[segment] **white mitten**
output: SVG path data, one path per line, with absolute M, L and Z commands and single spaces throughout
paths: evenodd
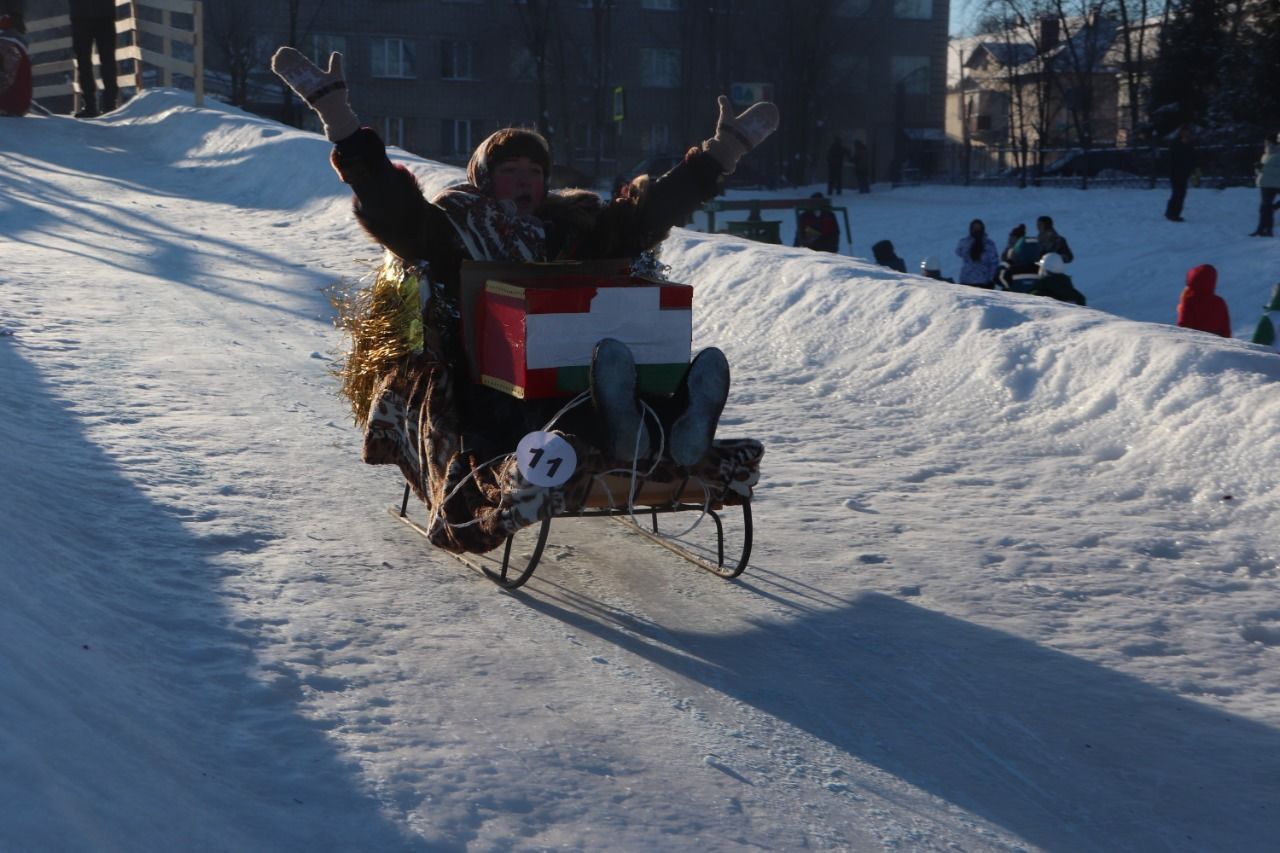
M 342 68 L 342 55 L 336 52 L 330 53 L 328 70 L 322 70 L 296 49 L 286 46 L 278 49 L 271 59 L 271 68 L 320 118 L 327 138 L 334 143 L 353 135 L 360 127 L 359 121 L 349 105 L 346 82 Z
M 727 96 L 722 95 L 718 98 L 719 116 L 714 137 L 703 142 L 703 149 L 709 153 L 720 163 L 726 174 L 732 174 L 740 158 L 765 139 L 777 129 L 780 119 L 776 105 L 767 101 L 757 102 L 737 116 L 732 116 L 732 104 Z

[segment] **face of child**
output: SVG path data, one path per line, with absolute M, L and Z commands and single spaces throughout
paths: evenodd
M 541 204 L 545 196 L 545 177 L 541 166 L 526 157 L 519 157 L 502 162 L 493 172 L 493 193 L 497 200 L 511 200 L 515 202 L 518 212 L 522 215 L 532 214 Z

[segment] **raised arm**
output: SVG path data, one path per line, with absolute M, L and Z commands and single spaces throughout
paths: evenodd
M 406 260 L 427 260 L 439 274 L 446 274 L 458 265 L 461 255 L 453 240 L 453 231 L 443 211 L 427 202 L 412 172 L 389 161 L 383 140 L 370 128 L 362 127 L 350 106 L 342 66 L 342 54 L 331 53 L 327 69 L 322 70 L 293 47 L 281 47 L 272 58 L 272 70 L 318 115 L 327 138 L 335 144 L 330 160 L 337 174 L 354 192 L 353 208 L 357 219 L 371 237 L 393 253 Z
M 703 203 L 715 196 L 720 176 L 733 173 L 739 160 L 776 130 L 779 123 L 778 109 L 770 102 L 757 102 L 735 117 L 729 99 L 723 95 L 718 99 L 719 113 L 714 136 L 688 151 L 683 161 L 666 174 L 652 181 L 641 179 L 634 182 L 603 212 L 598 221 L 596 245 L 605 247 L 604 255 L 629 256 L 651 248 L 662 241 L 672 227 L 684 224 Z

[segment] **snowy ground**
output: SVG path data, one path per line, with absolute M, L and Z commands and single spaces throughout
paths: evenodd
M 1162 192 L 916 188 L 849 196 L 856 256 L 888 236 L 911 265 L 935 253 L 955 275 L 954 245 L 976 215 L 1001 239 L 1013 224 L 1052 214 L 1079 257 L 1069 270 L 1096 310 L 902 277 L 862 261 L 679 231 L 666 244 L 672 278 L 695 284 L 695 345 L 723 346 L 736 373 L 723 433 L 759 436 L 767 446 L 752 566 L 738 583 L 712 578 L 605 521 L 556 523 L 547 562 L 521 594 L 503 594 L 386 517 L 400 490 L 394 472 L 359 464 L 359 440 L 327 372 L 339 347 L 323 288 L 364 274 L 378 255 L 354 225 L 324 140 L 230 110 L 192 110 L 178 93 L 151 92 L 99 122 L 37 117 L 0 123 L 0 328 L 0 537 L 0 851 L 700 850 L 1271 851 L 1280 821 L 1280 443 L 1280 358 L 1258 347 L 1169 326 L 1187 267 L 1217 264 L 1238 337 L 1248 337 L 1280 269 L 1280 244 L 1253 238 L 1254 192 L 1192 190 L 1183 225 L 1164 221 Z M 407 158 L 430 189 L 455 179 L 458 172 Z

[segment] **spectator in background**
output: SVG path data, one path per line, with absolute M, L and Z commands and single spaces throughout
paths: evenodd
M 116 0 L 69 0 L 73 50 L 78 81 L 83 102 L 82 108 L 74 114 L 76 118 L 92 118 L 116 108 L 118 99 L 115 56 L 116 42 Z M 102 92 L 99 100 L 93 70 L 92 53 L 95 46 L 98 53 L 102 83 Z
M 827 195 L 841 195 L 843 187 L 843 173 L 844 163 L 853 159 L 849 150 L 843 143 L 839 136 L 835 136 L 827 152 L 827 167 L 828 171 L 827 190 Z
M 1182 212 L 1189 180 L 1196 166 L 1196 151 L 1192 142 L 1191 127 L 1185 124 L 1178 128 L 1178 135 L 1169 146 L 1169 159 L 1171 194 L 1166 206 L 1165 218 L 1171 221 L 1179 222 L 1183 221 Z
M 1280 134 L 1273 140 L 1269 139 L 1264 142 L 1264 153 L 1260 161 L 1256 183 L 1260 190 L 1260 202 L 1258 224 L 1254 232 L 1249 236 L 1273 236 L 1274 212 L 1277 206 L 1276 201 L 1277 194 L 1280 193 Z
M 924 277 L 949 283 L 955 283 L 952 279 L 946 278 L 942 275 L 940 262 L 936 256 L 928 256 L 921 261 L 920 268 L 920 274 Z
M 866 144 L 861 140 L 855 140 L 852 157 L 855 176 L 860 194 L 866 194 L 870 192 L 869 178 L 870 164 L 870 155 Z
M 872 247 L 873 256 L 877 264 L 905 273 L 906 271 L 905 262 L 901 257 L 897 256 L 892 241 L 885 239 L 875 243 Z
M 839 252 L 840 236 L 840 229 L 834 213 L 826 205 L 805 209 L 798 214 L 794 245 L 806 247 L 816 251 Z M 815 192 L 810 198 L 817 199 L 824 199 L 823 193 Z
M 1224 300 L 1216 294 L 1217 270 L 1211 265 L 1205 264 L 1193 268 L 1187 272 L 1186 285 L 1181 295 L 1177 310 L 1177 326 L 1200 330 L 1228 338 L 1232 337 L 1228 308 Z
M 0 13 L 0 116 L 22 116 L 26 114 L 32 101 L 33 85 L 30 61 L 19 20 L 7 13 Z
M 997 273 L 997 280 L 1005 290 L 1022 293 L 1027 293 L 1039 275 L 1037 263 L 1042 254 L 1036 236 L 1027 237 L 1025 224 L 1019 224 L 1010 231 L 1006 248 L 1002 254 L 1000 266 Z
M 1039 274 L 1029 291 L 1032 295 L 1045 296 L 1061 301 L 1070 302 L 1082 306 L 1086 305 L 1086 298 L 1075 288 L 1071 279 L 1065 272 L 1065 263 L 1059 254 L 1050 252 L 1044 255 L 1038 262 Z
M 1037 239 L 1041 256 L 1050 253 L 1055 253 L 1059 255 L 1064 263 L 1070 264 L 1074 258 L 1073 254 L 1065 238 L 1056 231 L 1051 217 L 1044 215 L 1037 218 Z
M 1000 257 L 995 244 L 986 234 L 985 225 L 981 219 L 975 219 L 970 223 L 968 236 L 961 239 L 956 249 L 956 255 L 961 258 L 962 264 L 958 279 L 961 284 L 991 289 L 1000 263 Z

